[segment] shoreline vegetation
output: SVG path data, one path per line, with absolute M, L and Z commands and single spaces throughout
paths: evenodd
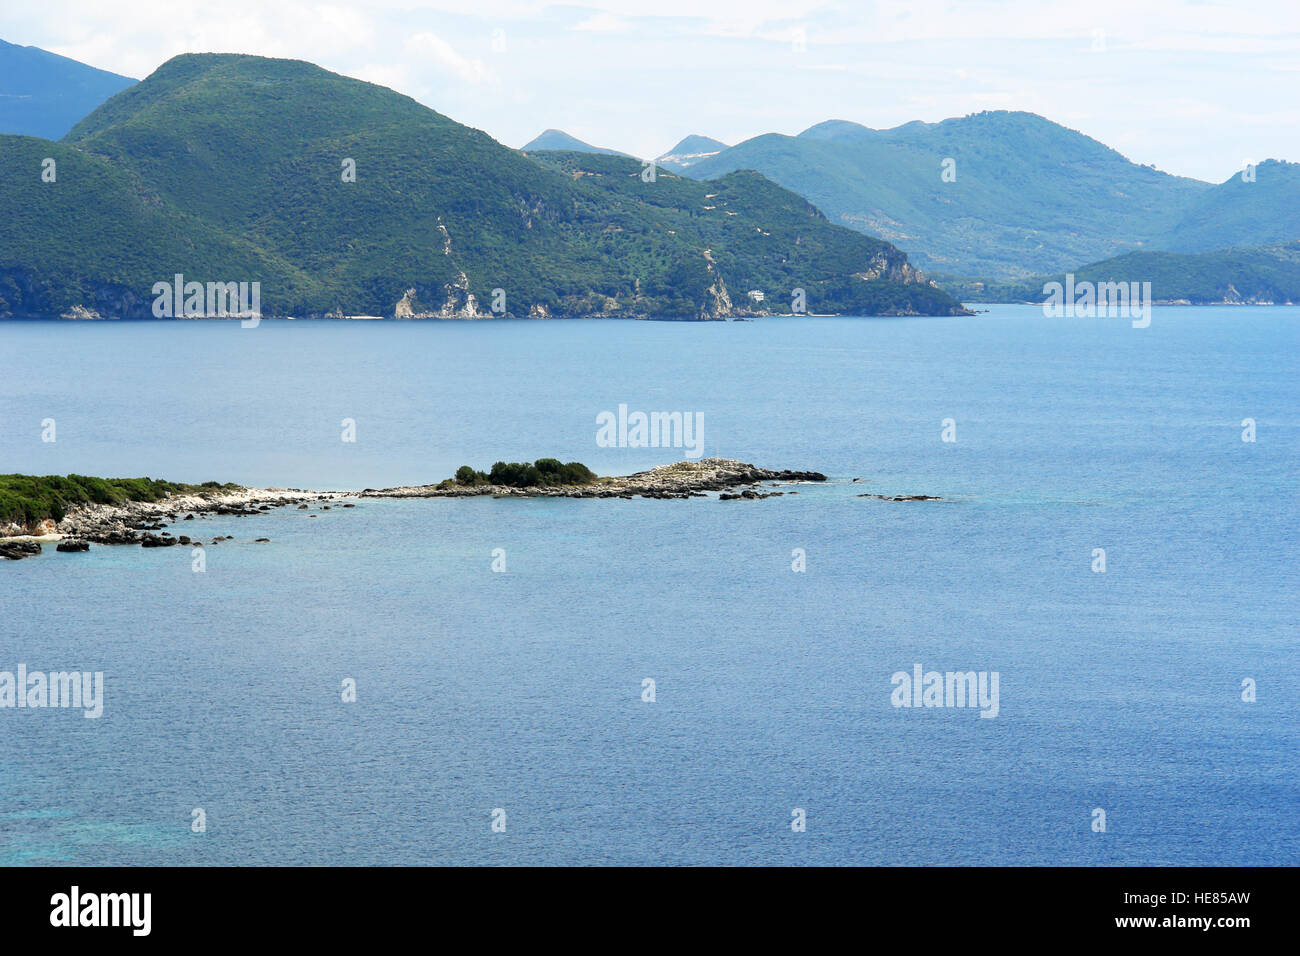
M 57 541 L 58 551 L 86 551 L 91 544 L 137 544 L 143 547 L 202 546 L 205 541 L 196 535 L 172 535 L 165 527 L 210 516 L 250 516 L 293 505 L 299 510 L 353 508 L 360 499 L 375 498 L 552 497 L 686 499 L 718 495 L 720 500 L 757 499 L 785 495 L 785 491 L 761 491 L 759 486 L 775 482 L 825 482 L 826 475 L 811 471 L 771 470 L 731 459 L 709 458 L 663 465 L 627 476 L 599 477 L 582 463 L 543 458 L 533 462 L 496 462 L 487 473 L 464 465 L 452 477 L 434 484 L 356 491 L 318 491 L 298 489 L 255 489 L 229 483 L 184 484 L 146 478 L 106 479 L 76 475 L 56 476 L 0 475 L 0 557 L 15 560 L 42 553 L 41 539 Z M 209 537 L 216 545 L 232 536 Z

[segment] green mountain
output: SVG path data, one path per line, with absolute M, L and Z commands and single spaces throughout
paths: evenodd
M 675 172 L 680 172 L 707 159 L 711 158 L 729 147 L 720 141 L 700 135 L 691 135 L 684 138 L 670 150 L 655 160 L 659 166 Z
M 207 54 L 176 57 L 78 123 L 61 143 L 0 136 L 0 214 L 9 226 L 0 235 L 0 314 L 46 314 L 85 310 L 107 317 L 150 316 L 154 285 L 179 274 L 196 283 L 259 282 L 263 315 L 361 314 L 407 317 L 486 317 L 493 314 L 702 318 L 788 308 L 792 288 L 805 289 L 809 313 L 959 314 L 962 307 L 909 266 L 905 255 L 889 244 L 833 225 L 809 203 L 750 172 L 704 184 L 660 171 L 654 182 L 643 182 L 640 162 L 618 156 L 578 153 L 524 155 L 390 90 L 333 74 L 306 62 Z M 41 179 L 42 159 L 56 161 L 56 182 Z M 763 304 L 745 293 L 765 292 Z
M 919 266 L 937 273 L 1013 278 L 1053 271 L 1141 248 L 1174 229 L 1194 202 L 1212 190 L 1211 185 L 1135 164 L 1095 140 L 1033 114 L 1018 112 L 986 112 L 932 124 L 915 122 L 883 131 L 843 121 L 822 122 L 796 137 L 768 134 L 751 139 L 687 168 L 692 177 L 710 178 L 739 169 L 753 169 L 810 200 L 834 222 L 884 238 L 911 252 Z M 1235 236 L 1219 246 L 1239 242 Z
M 1300 164 L 1271 160 L 1259 163 L 1253 171 L 1253 179 L 1243 178 L 1243 173 L 1236 174 L 1223 183 L 1200 193 L 1181 209 L 1174 224 L 1154 241 L 1155 248 L 1179 252 L 1203 252 L 1226 248 L 1271 245 L 1300 239 Z
M 629 155 L 614 150 L 593 146 L 568 134 L 563 131 L 555 129 L 548 129 L 521 148 L 525 152 L 529 152 L 549 150 L 554 151 L 570 151 L 616 155 Z
M 0 134 L 19 134 L 56 140 L 66 134 L 74 124 L 114 94 L 136 82 L 130 78 L 94 68 L 74 60 L 34 47 L 16 45 L 0 40 Z
M 1132 252 L 1074 270 L 1075 282 L 1150 282 L 1153 301 L 1186 304 L 1300 304 L 1300 240 L 1284 244 L 1254 248 L 1230 249 L 1191 254 L 1153 251 Z M 951 280 L 945 285 L 966 302 L 1043 302 L 1045 297 L 1043 290 L 1046 282 L 1066 282 L 1063 273 L 1022 280 L 998 281 Z
M 649 262 L 634 281 L 634 294 L 670 303 L 679 315 L 698 308 L 698 291 L 681 301 L 680 290 L 703 290 L 703 312 L 710 315 L 789 313 L 792 290 L 804 289 L 807 312 L 818 314 L 960 314 L 961 306 L 908 263 L 906 255 L 886 242 L 831 225 L 817 208 L 752 171 L 740 171 L 706 183 L 659 171 L 653 183 L 644 182 L 642 163 L 627 158 L 570 152 L 542 152 L 535 157 L 580 186 L 598 191 L 605 211 L 599 219 L 605 254 L 615 259 L 634 258 Z M 672 250 L 684 241 L 690 251 L 684 256 Z M 756 303 L 748 293 L 763 293 Z

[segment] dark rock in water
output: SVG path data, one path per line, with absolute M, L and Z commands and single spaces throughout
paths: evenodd
M 302 504 L 298 506 L 298 510 L 306 510 L 310 507 L 306 504 Z
M 141 539 L 141 546 L 146 548 L 175 546 L 178 542 L 176 539 L 166 535 L 160 537 L 147 533 Z
M 326 505 L 327 506 L 322 506 L 322 510 L 331 510 L 331 507 Z
M 825 474 L 817 472 L 785 471 L 776 472 L 772 480 L 825 482 L 828 478 Z
M 84 552 L 89 550 L 90 544 L 84 540 L 72 539 L 64 539 L 59 542 L 56 547 L 56 551 L 61 552 Z
M 188 545 L 191 543 L 191 539 L 187 536 L 182 535 L 177 538 L 180 545 Z
M 128 530 L 123 531 L 111 530 L 97 537 L 98 543 L 111 544 L 135 544 L 140 540 L 140 536 L 137 532 Z
M 20 560 L 26 557 L 42 553 L 42 548 L 39 542 L 31 541 L 12 541 L 8 542 L 0 542 L 0 557 L 9 560 Z
M 183 520 L 188 521 L 195 520 L 195 514 L 191 513 L 185 516 Z
M 741 498 L 740 494 L 727 493 L 723 493 L 719 495 L 719 500 L 726 501 L 732 500 L 736 500 Z
M 354 508 L 355 504 L 350 503 L 346 503 L 341 506 L 344 508 Z
M 259 543 L 264 542 L 268 542 L 271 540 L 268 538 L 262 537 L 264 538 L 259 538 L 254 540 Z
M 880 494 L 859 494 L 857 497 L 867 498 L 884 501 L 902 502 L 915 501 L 934 501 L 943 500 L 940 496 L 918 495 L 903 495 L 891 496 Z
M 214 538 L 212 542 L 211 542 L 213 545 L 221 543 L 222 539 L 223 538 L 217 537 L 219 538 Z

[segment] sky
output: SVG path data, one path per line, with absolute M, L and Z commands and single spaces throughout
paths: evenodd
M 0 39 L 41 48 L 139 79 L 181 52 L 235 52 L 310 60 L 336 72 L 388 86 L 516 148 L 547 128 L 559 128 L 591 143 L 647 158 L 662 154 L 688 133 L 708 135 L 730 144 L 767 132 L 794 134 L 829 118 L 880 128 L 998 109 L 1031 111 L 1083 132 L 1140 163 L 1218 183 L 1250 163 L 1269 158 L 1300 160 L 1300 0 L 1230 3 L 1213 0 L 1093 0 L 1075 5 L 1041 0 L 726 0 L 596 0 L 579 4 L 524 0 L 378 0 L 371 2 L 296 0 L 45 0 L 37 5 L 7 0 L 0 12 Z

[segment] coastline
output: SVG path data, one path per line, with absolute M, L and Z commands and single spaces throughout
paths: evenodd
M 812 471 L 773 470 L 730 459 L 710 458 L 663 465 L 627 476 L 601 477 L 588 484 L 522 487 L 487 484 L 467 486 L 446 483 L 353 491 L 334 491 L 273 488 L 249 488 L 174 495 L 155 501 L 130 501 L 114 504 L 75 504 L 61 520 L 45 519 L 33 527 L 12 525 L 7 529 L 16 533 L 0 536 L 0 557 L 15 560 L 41 553 L 41 544 L 56 543 L 59 551 L 86 551 L 90 544 L 156 546 L 203 545 L 199 536 L 173 535 L 164 529 L 203 516 L 254 516 L 291 505 L 303 511 L 318 505 L 323 511 L 333 507 L 352 508 L 361 499 L 457 498 L 480 497 L 647 498 L 665 500 L 707 497 L 717 492 L 721 500 L 756 499 L 785 495 L 785 491 L 759 491 L 760 485 L 776 482 L 825 482 L 826 475 Z M 212 544 L 227 538 L 217 537 Z

